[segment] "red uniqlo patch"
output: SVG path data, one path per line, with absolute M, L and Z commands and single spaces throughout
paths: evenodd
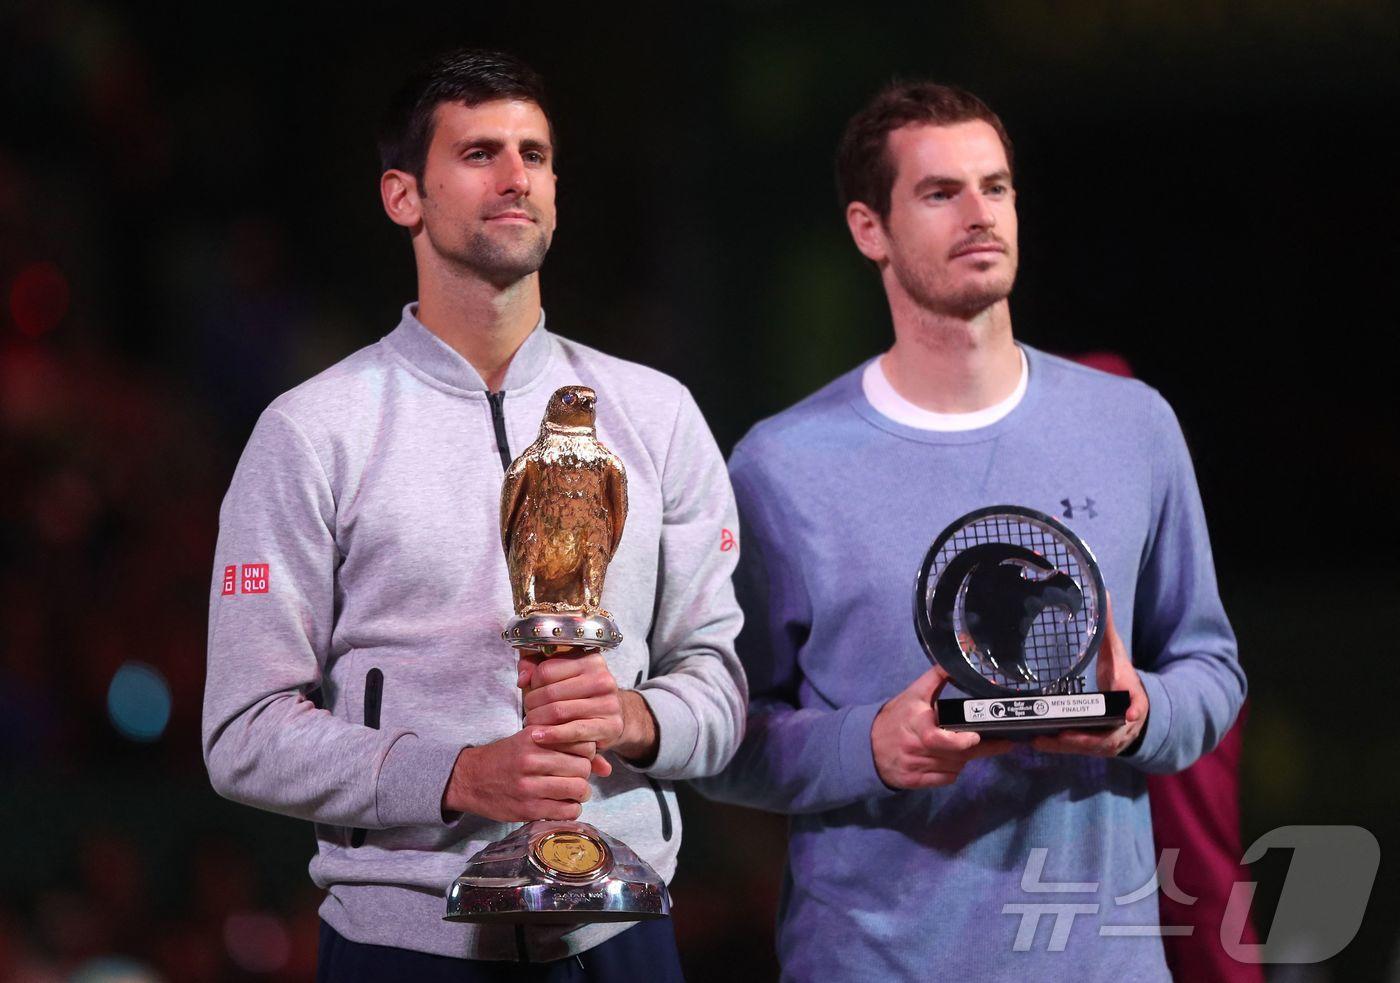
M 222 584 L 221 595 L 228 595 L 236 593 L 237 565 L 230 565 L 225 567 L 222 580 Z
M 247 594 L 267 593 L 269 584 L 269 568 L 267 564 L 242 564 L 242 593 Z

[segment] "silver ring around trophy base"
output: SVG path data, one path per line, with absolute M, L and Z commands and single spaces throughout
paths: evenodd
M 623 636 L 614 621 L 601 613 L 589 615 L 578 612 L 538 612 L 530 615 L 513 619 L 502 633 L 502 638 L 517 648 L 550 648 L 558 646 L 577 646 L 604 649 L 612 649 L 622 642 Z
M 650 920 L 669 916 L 670 900 L 668 888 L 651 867 L 623 843 L 586 823 L 542 820 L 528 823 L 474 855 L 447 891 L 445 921 L 564 924 Z

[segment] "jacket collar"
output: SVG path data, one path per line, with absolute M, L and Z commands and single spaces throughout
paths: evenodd
M 404 306 L 401 323 L 384 339 L 392 348 L 421 372 L 448 388 L 486 394 L 487 385 L 474 366 L 418 320 L 416 301 Z M 518 349 L 508 368 L 502 387 L 507 392 L 526 388 L 539 378 L 550 358 L 553 349 L 552 336 L 545 330 L 545 314 L 542 310 L 537 324 Z

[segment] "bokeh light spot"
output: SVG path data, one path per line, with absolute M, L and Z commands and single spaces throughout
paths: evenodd
M 100 956 L 79 967 L 70 978 L 70 983 L 161 983 L 162 977 L 145 965 L 123 956 Z
M 241 969 L 254 974 L 266 974 L 278 971 L 285 965 L 290 955 L 291 945 L 289 934 L 279 919 L 270 914 L 254 912 L 236 912 L 228 916 L 224 924 L 224 941 L 230 957 Z
M 67 280 L 57 266 L 50 262 L 36 262 L 23 267 L 12 283 L 9 296 L 10 313 L 21 334 L 36 338 L 57 326 L 67 311 L 69 303 L 69 288 Z
M 122 735 L 134 741 L 149 742 L 157 740 L 165 731 L 171 713 L 171 696 L 167 682 L 156 669 L 143 663 L 131 661 L 122 665 L 114 675 L 107 694 L 108 713 L 113 725 Z

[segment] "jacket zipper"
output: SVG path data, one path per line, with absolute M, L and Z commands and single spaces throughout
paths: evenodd
M 487 392 L 490 405 L 498 452 L 504 469 L 508 471 L 513 459 L 509 447 L 503 411 L 504 398 L 506 394 L 504 390 L 497 392 Z

